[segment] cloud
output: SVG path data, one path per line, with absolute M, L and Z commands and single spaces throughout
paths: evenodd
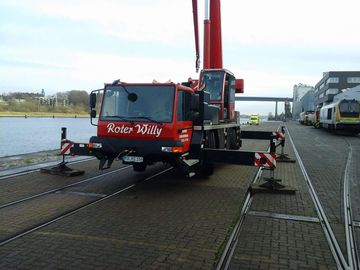
M 333 0 L 305 0 L 299 1 L 277 0 L 271 1 L 257 0 L 242 2 L 222 1 L 222 7 L 224 12 L 223 21 L 223 25 L 224 29 L 230 29 L 233 31 L 225 31 L 225 42 L 233 41 L 236 44 L 262 44 L 303 45 L 315 47 L 320 46 L 324 46 L 328 47 L 337 46 L 355 47 L 360 45 L 360 37 L 356 34 L 360 29 L 358 21 L 358 11 L 360 7 L 360 2 L 356 0 L 345 0 L 340 2 Z
M 21 85 L 25 87 L 57 89 L 92 89 L 118 78 L 130 82 L 150 82 L 153 78 L 163 82 L 169 79 L 180 82 L 189 76 L 196 77 L 194 73 L 194 44 L 191 1 L 147 0 L 87 0 L 69 0 L 57 1 L 35 0 L 2 0 L 0 6 L 10 8 L 19 15 L 12 20 L 9 16 L 1 22 L 0 39 L 6 41 L 0 45 L 0 58 L 7 62 L 0 66 L 2 76 L 7 78 L 1 81 L 2 85 Z M 261 0 L 245 1 L 227 0 L 222 2 L 222 14 L 224 65 L 238 77 L 245 79 L 245 95 L 291 96 L 293 85 L 300 82 L 315 85 L 320 79 L 323 71 L 342 69 L 358 69 L 357 59 L 359 54 L 360 40 L 358 18 L 359 2 L 354 0 L 333 1 L 317 0 L 290 1 L 280 0 L 269 1 Z M 202 22 L 203 3 L 199 0 L 200 24 L 200 31 L 202 31 Z M 25 75 L 27 82 L 17 81 Z M 22 14 L 25 19 L 20 25 Z M 60 70 L 52 69 L 60 66 Z
M 47 64 L 35 62 L 26 61 L 10 59 L 1 59 L 0 57 L 0 66 L 20 67 L 33 69 L 57 69 L 55 70 L 62 69 L 67 68 L 59 65 Z
M 277 0 L 272 1 L 260 0 L 245 1 L 228 0 L 222 2 L 222 19 L 224 43 L 230 46 L 245 44 L 261 44 L 265 45 L 274 44 L 289 45 L 293 44 L 309 46 L 335 46 L 356 47 L 360 45 L 360 36 L 355 34 L 359 32 L 358 15 L 360 2 L 356 0 L 344 0 L 340 2 L 333 0 L 305 0 L 299 1 Z M 157 42 L 174 46 L 193 45 L 193 33 L 191 1 L 179 1 L 157 0 L 150 1 L 142 0 L 129 1 L 121 0 L 65 0 L 56 2 L 44 0 L 21 0 L 17 1 L 3 0 L 8 5 L 19 7 L 42 15 L 60 17 L 76 21 L 87 22 L 105 33 L 128 40 L 152 43 Z M 202 19 L 203 3 L 199 0 L 200 30 L 202 30 Z
M 102 32 L 128 40 L 155 43 L 157 42 L 174 45 L 188 43 L 187 40 L 192 38 L 192 15 L 191 2 L 158 0 L 159 1 L 120 1 L 114 0 L 100 1 L 96 0 L 82 1 L 75 1 L 65 0 L 57 2 L 43 0 L 23 1 L 19 0 L 14 3 L 8 0 L 8 5 L 16 6 L 20 8 L 24 8 L 40 15 L 65 18 L 75 21 L 87 22 Z
M 120 78 L 122 81 L 131 82 L 139 82 L 150 83 L 154 79 L 160 81 L 166 81 L 170 79 L 174 82 L 179 82 L 186 81 L 189 76 L 197 77 L 192 73 L 183 72 L 193 66 L 192 62 L 185 59 L 163 59 L 155 57 L 136 57 L 118 54 L 118 55 L 99 53 L 94 53 L 42 50 L 43 57 L 42 62 L 37 62 L 36 57 L 32 58 L 28 58 L 26 65 L 20 65 L 22 56 L 14 57 L 11 63 L 0 64 L 0 68 L 3 78 L 9 78 L 2 80 L 0 87 L 6 88 L 10 85 L 24 89 L 31 88 L 31 85 L 37 85 L 37 87 L 31 89 L 46 88 L 49 92 L 64 91 L 75 89 L 82 89 L 89 90 L 102 87 L 104 82 L 108 83 Z M 53 59 L 58 59 L 57 66 L 52 67 Z M 21 78 L 21 80 L 15 82 L 15 78 Z M 8 50 L 9 55 L 15 52 Z M 36 66 L 36 68 L 31 68 L 31 66 Z M 193 67 L 190 71 L 194 71 Z

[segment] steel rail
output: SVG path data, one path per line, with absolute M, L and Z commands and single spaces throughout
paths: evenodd
M 0 247 L 29 234 L 45 227 L 56 222 L 76 213 L 77 213 L 87 208 L 99 203 L 103 201 L 111 198 L 117 195 L 134 187 L 139 184 L 152 179 L 174 168 L 172 167 L 171 167 L 164 170 L 144 179 L 143 181 L 136 183 L 130 185 L 126 187 L 105 196 L 95 200 L 82 206 L 78 207 L 58 216 L 58 217 L 52 219 L 35 226 L 29 229 L 27 229 L 0 242 Z
M 77 185 L 95 180 L 104 176 L 105 176 L 133 167 L 131 166 L 127 166 L 109 172 L 82 180 L 75 183 L 70 184 L 59 188 L 57 188 L 43 192 L 24 198 L 1 205 L 0 204 L 0 209 L 1 209 L 17 204 L 30 200 L 44 196 L 53 193 L 63 190 L 67 188 L 73 187 Z
M 21 170 L 16 172 L 7 174 L 0 176 L 0 180 L 8 179 L 9 178 L 13 178 L 19 176 L 26 175 L 35 172 L 39 171 L 42 167 L 43 168 L 47 167 L 52 166 L 48 164 L 52 164 L 53 167 L 55 165 L 60 162 L 58 161 L 50 161 L 52 162 L 48 162 L 40 163 L 28 166 L 10 169 L 9 169 L 2 171 L 2 174 L 7 171 L 10 171 L 18 169 Z M 80 160 L 70 161 L 66 164 L 75 164 L 84 162 L 96 159 L 97 158 L 91 157 L 90 158 L 82 159 Z M 37 168 L 30 169 L 28 168 L 31 167 L 35 167 Z
M 243 206 L 241 210 L 239 218 L 237 220 L 233 230 L 218 263 L 216 267 L 216 270 L 228 269 L 240 236 L 241 230 L 243 223 L 253 201 L 253 197 L 249 189 L 245 194 L 245 198 Z M 251 183 L 255 185 L 260 178 L 262 174 L 262 168 L 260 167 Z M 281 126 L 279 126 L 277 130 L 278 131 L 280 130 Z M 271 150 L 269 146 L 266 151 Z
M 351 144 L 345 139 L 349 147 L 349 151 L 345 169 L 344 178 L 344 186 L 343 190 L 344 194 L 343 193 L 344 199 L 344 222 L 346 235 L 347 251 L 348 261 L 350 269 L 359 270 L 359 259 L 354 230 L 353 217 L 351 203 L 350 181 L 351 179 L 350 174 L 351 168 L 352 154 L 353 150 Z
M 237 221 L 226 245 L 223 253 L 217 265 L 216 270 L 228 269 L 236 247 L 238 242 L 241 231 L 241 229 L 247 213 L 249 210 L 253 200 L 253 197 L 251 193 L 248 188 L 248 190 L 245 195 L 245 200 L 242 208 L 240 214 L 240 216 Z M 260 177 L 262 173 L 262 168 L 260 167 L 253 180 L 252 183 L 253 184 L 257 183 L 257 180 L 261 178 Z
M 341 249 L 333 232 L 324 210 L 313 186 L 310 178 L 307 172 L 300 156 L 294 143 L 291 135 L 286 126 L 287 133 L 290 141 L 293 147 L 294 152 L 299 165 L 307 185 L 310 195 L 312 199 L 321 224 L 323 230 L 338 269 L 349 269 L 348 263 L 342 253 Z

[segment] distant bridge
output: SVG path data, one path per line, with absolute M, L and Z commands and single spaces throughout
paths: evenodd
M 270 101 L 277 102 L 284 102 L 289 101 L 287 102 L 292 102 L 293 98 L 287 97 L 259 97 L 241 96 L 236 96 L 235 99 L 237 101 L 265 101 L 272 102 Z
M 271 102 L 275 102 L 275 119 L 279 118 L 278 117 L 278 102 L 292 102 L 294 98 L 290 97 L 259 97 L 241 96 L 236 96 L 235 99 L 235 101 L 258 101 Z

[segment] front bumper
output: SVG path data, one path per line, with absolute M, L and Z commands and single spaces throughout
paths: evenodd
M 178 141 L 164 140 L 142 140 L 120 139 L 117 138 L 101 137 L 94 136 L 90 138 L 90 144 L 75 144 L 70 150 L 72 155 L 81 155 L 96 156 L 99 160 L 106 159 L 113 159 L 120 157 L 129 153 L 133 156 L 140 156 L 144 158 L 144 162 L 167 161 L 176 157 L 180 155 L 180 153 L 176 154 L 162 151 L 162 147 L 179 147 L 183 146 L 182 142 Z M 89 147 L 91 145 L 102 146 L 97 148 L 93 148 Z
M 360 124 L 355 124 L 341 123 L 337 123 L 336 125 L 336 129 L 339 130 L 349 131 L 360 132 Z

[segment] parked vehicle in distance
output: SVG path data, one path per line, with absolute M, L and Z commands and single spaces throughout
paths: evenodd
M 300 118 L 299 120 L 300 124 L 307 125 L 313 125 L 315 123 L 316 119 L 315 112 L 313 111 L 306 111 L 301 113 L 300 114 Z
M 360 131 L 360 105 L 359 101 L 354 99 L 350 100 L 346 99 L 343 99 L 336 102 L 323 106 L 320 110 L 319 118 L 320 127 L 331 130 L 341 133 L 352 134 L 358 134 Z
M 252 114 L 251 113 L 250 118 L 249 124 L 252 125 L 259 125 L 260 123 L 260 118 L 259 114 Z

